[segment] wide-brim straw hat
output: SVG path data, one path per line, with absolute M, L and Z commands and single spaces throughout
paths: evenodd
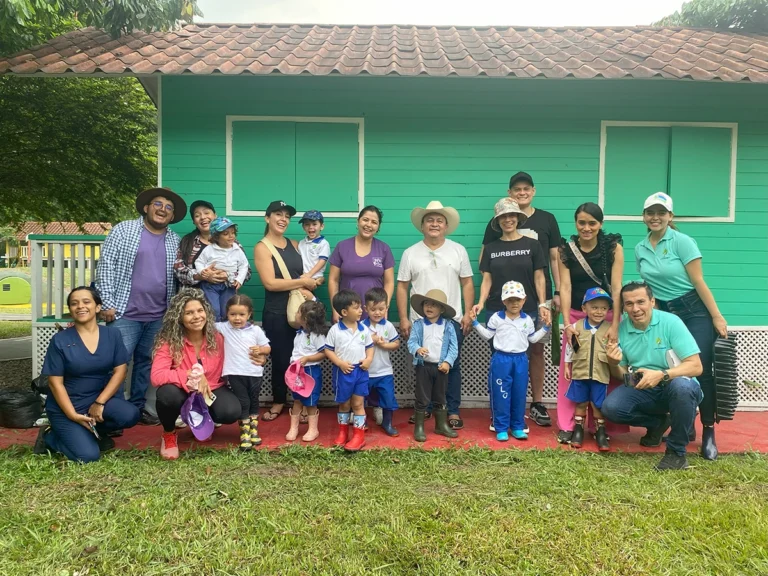
M 135 205 L 138 212 L 142 217 L 146 215 L 143 208 L 148 205 L 152 199 L 161 196 L 166 198 L 172 202 L 174 206 L 174 213 L 171 222 L 173 224 L 181 221 L 187 216 L 187 207 L 186 203 L 178 194 L 167 188 L 158 188 L 149 189 L 142 192 L 137 196 Z
M 423 305 L 426 300 L 431 300 L 440 303 L 444 308 L 444 313 L 443 315 L 449 318 L 454 318 L 456 315 L 456 310 L 447 303 L 447 296 L 442 290 L 436 289 L 432 289 L 423 295 L 417 294 L 412 294 L 410 301 L 411 306 L 418 314 L 423 316 Z
M 520 226 L 527 221 L 528 217 L 519 206 L 517 202 L 508 197 L 506 197 L 499 200 L 494 207 L 494 217 L 493 221 L 494 227 L 499 228 L 498 219 L 500 216 L 512 213 L 517 215 L 517 226 Z
M 432 201 L 424 208 L 418 207 L 413 209 L 411 213 L 411 220 L 414 226 L 420 231 L 422 230 L 422 220 L 427 214 L 434 213 L 441 214 L 446 220 L 447 224 L 446 235 L 448 235 L 455 231 L 460 222 L 460 217 L 458 211 L 451 207 L 444 207 L 440 201 Z

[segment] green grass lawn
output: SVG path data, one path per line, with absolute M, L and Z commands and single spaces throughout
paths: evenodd
M 688 472 L 660 474 L 651 470 L 659 455 L 579 454 L 556 451 L 370 451 L 351 456 L 326 450 L 298 448 L 243 455 L 206 449 L 184 453 L 178 462 L 162 462 L 155 451 L 112 453 L 96 464 L 80 466 L 30 454 L 29 448 L 0 451 L 0 490 L 3 502 L 0 517 L 0 575 L 154 575 L 327 574 L 698 575 L 768 575 L 768 458 L 760 455 L 726 456 L 711 464 L 695 457 Z
M 0 321 L 0 339 L 16 338 L 31 335 L 31 321 Z

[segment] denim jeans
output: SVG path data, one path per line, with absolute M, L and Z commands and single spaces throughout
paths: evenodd
M 121 332 L 123 342 L 129 356 L 133 361 L 130 389 L 130 395 L 127 399 L 140 410 L 144 409 L 146 393 L 150 383 L 150 376 L 153 346 L 155 337 L 161 326 L 163 320 L 147 321 L 138 321 L 120 318 L 109 324 Z M 118 393 L 124 395 L 125 381 L 120 386 Z
M 697 377 L 705 397 L 700 406 L 700 418 L 703 425 L 715 425 L 715 388 L 712 370 L 713 366 L 713 346 L 717 336 L 713 324 L 713 319 L 695 290 L 676 299 L 666 302 L 656 300 L 660 310 L 676 314 L 684 323 L 694 338 L 700 350 L 700 358 L 703 370 L 701 375 Z
M 461 390 L 462 386 L 461 373 L 461 349 L 464 338 L 460 323 L 452 320 L 452 324 L 456 333 L 457 339 L 457 344 L 459 352 L 455 361 L 448 374 L 448 380 L 446 394 L 447 411 L 449 415 L 460 415 L 459 410 L 461 402 Z M 427 410 L 431 412 L 434 405 L 430 402 Z
M 681 455 L 685 455 L 689 433 L 692 429 L 697 407 L 702 400 L 703 394 L 700 386 L 695 379 L 684 377 L 673 378 L 667 385 L 660 384 L 653 388 L 640 390 L 627 386 L 619 386 L 608 395 L 603 403 L 601 410 L 605 418 L 615 423 L 651 428 L 661 425 L 668 412 L 671 416 L 671 430 L 667 439 L 667 449 Z

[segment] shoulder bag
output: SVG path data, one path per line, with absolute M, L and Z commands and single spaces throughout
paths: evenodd
M 600 287 L 603 287 L 603 282 L 597 279 L 597 278 L 593 271 L 583 256 L 580 250 L 574 241 L 569 241 L 568 245 L 575 257 L 589 277 Z M 607 292 L 611 292 L 610 282 L 608 282 L 606 277 Z
M 299 307 L 307 300 L 298 288 L 289 291 L 288 301 L 286 310 L 287 314 L 287 321 L 292 328 L 300 328 L 296 318 Z M 261 241 L 269 250 L 274 258 L 282 274 L 283 278 L 290 280 L 292 278 L 282 257 L 272 243 L 264 238 Z M 291 242 L 288 238 L 286 242 Z

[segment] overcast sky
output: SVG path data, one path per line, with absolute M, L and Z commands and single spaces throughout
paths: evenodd
M 197 21 L 225 23 L 245 22 L 250 23 L 389 24 L 449 25 L 576 26 L 621 26 L 648 25 L 681 8 L 683 0 L 417 0 L 197 0 L 205 16 Z

